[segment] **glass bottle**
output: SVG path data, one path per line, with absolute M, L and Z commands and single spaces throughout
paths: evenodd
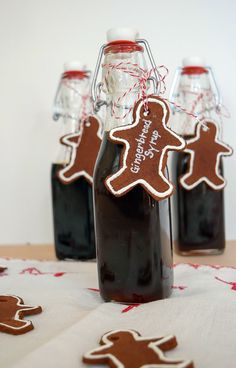
M 69 163 L 71 152 L 71 147 L 60 144 L 56 160 L 52 165 L 51 172 L 52 201 L 53 209 L 54 235 L 56 255 L 58 259 L 79 259 L 83 260 L 95 258 L 96 254 L 95 249 L 94 222 L 93 214 L 92 193 L 92 188 L 85 178 L 81 177 L 71 183 L 65 184 L 58 178 L 58 171 L 63 168 Z M 72 133 L 78 132 L 82 116 L 86 108 L 85 103 L 85 99 L 88 95 L 90 74 L 80 63 L 75 61 L 64 64 L 64 72 L 61 77 L 54 103 L 54 112 L 53 117 L 55 121 L 62 117 L 63 123 L 63 131 L 61 136 Z
M 132 109 L 140 91 L 140 86 L 132 87 L 137 80 L 128 74 L 116 69 L 110 69 L 108 74 L 106 67 L 103 67 L 103 78 L 102 89 L 106 96 L 106 109 L 105 130 L 94 172 L 94 207 L 99 285 L 101 295 L 105 301 L 112 301 L 128 303 L 142 303 L 164 298 L 170 296 L 173 279 L 172 262 L 172 244 L 170 212 L 170 202 L 168 198 L 157 203 L 141 186 L 136 186 L 129 193 L 117 198 L 106 189 L 104 181 L 109 175 L 117 171 L 119 167 L 119 162 L 122 146 L 112 143 L 108 138 L 109 131 L 115 127 L 132 123 Z M 146 63 L 142 46 L 136 41 L 137 35 L 134 30 L 126 29 L 113 29 L 108 32 L 108 44 L 104 46 L 104 65 L 110 64 L 115 65 L 121 63 L 132 70 L 134 64 L 146 69 Z M 119 117 L 113 115 L 113 107 L 115 103 L 116 113 Z
M 174 225 L 176 230 L 175 250 L 182 255 L 188 255 L 199 254 L 197 255 L 219 254 L 223 252 L 225 247 L 224 204 L 224 190 L 214 190 L 203 181 L 194 188 L 190 190 L 185 189 L 179 182 L 179 178 L 188 170 L 190 155 L 183 152 L 174 152 L 173 157 L 172 174 L 177 190 L 174 197 L 175 207 Z M 212 120 L 220 125 L 219 117 L 217 114 L 217 109 L 220 102 L 219 94 L 211 68 L 205 66 L 204 62 L 200 58 L 192 57 L 183 60 L 183 67 L 177 69 L 175 80 L 172 86 L 171 101 L 185 109 L 192 114 L 196 115 L 200 119 L 207 119 Z M 187 139 L 194 137 L 197 120 L 191 116 L 182 111 L 178 111 L 173 118 L 171 128 L 183 137 Z M 220 166 L 220 172 L 223 176 L 223 164 L 221 159 Z

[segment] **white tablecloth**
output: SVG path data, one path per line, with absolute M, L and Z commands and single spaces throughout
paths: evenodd
M 144 336 L 157 336 L 176 335 L 179 346 L 165 355 L 179 359 L 190 359 L 194 361 L 196 368 L 233 368 L 236 364 L 236 269 L 224 267 L 183 264 L 176 265 L 174 269 L 175 279 L 171 298 L 134 307 L 110 303 L 103 303 L 99 295 L 97 283 L 96 264 L 91 262 L 49 262 L 13 260 L 0 259 L 0 265 L 8 267 L 6 271 L 0 274 L 1 294 L 12 294 L 20 296 L 27 305 L 42 305 L 43 313 L 25 318 L 32 320 L 35 327 L 33 331 L 17 337 L 0 332 L 0 368 L 72 368 L 85 367 L 81 361 L 82 354 L 97 347 L 101 336 L 112 329 L 133 329 L 138 331 Z

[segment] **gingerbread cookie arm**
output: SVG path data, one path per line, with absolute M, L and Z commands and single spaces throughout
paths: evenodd
M 113 142 L 120 142 L 124 144 L 126 144 L 127 138 L 129 137 L 129 133 L 128 131 L 133 128 L 134 124 L 129 125 L 125 126 L 125 131 L 123 126 L 117 128 L 113 128 L 109 133 L 109 140 L 111 140 Z
M 223 156 L 231 156 L 233 151 L 231 147 L 216 140 L 215 147 L 218 152 L 219 153 Z M 191 153 L 190 151 L 195 151 L 196 147 L 197 149 L 198 147 L 199 142 L 194 139 L 188 141 L 185 150 L 186 152 Z
M 218 143 L 217 145 L 219 153 L 221 153 L 223 157 L 224 156 L 228 156 L 232 155 L 233 151 L 233 149 L 229 146 L 225 144 L 224 145 L 221 141 L 220 144 L 218 140 L 217 143 Z
M 19 304 L 20 308 L 20 312 L 21 312 L 23 316 L 34 315 L 38 314 L 42 312 L 42 310 L 41 306 L 36 306 L 34 307 L 22 304 L 23 305 Z
M 78 144 L 80 140 L 81 134 L 81 132 L 77 132 L 79 133 L 74 133 L 66 135 L 60 138 L 60 143 L 66 146 L 73 147 L 77 147 Z
M 190 153 L 193 151 L 195 151 L 195 148 L 199 147 L 198 146 L 198 142 L 194 139 L 192 140 L 190 140 L 186 142 L 186 147 L 184 151 Z
M 174 148 L 174 150 L 178 151 L 179 150 L 184 150 L 185 146 L 186 148 L 186 143 L 184 139 L 181 137 L 175 134 L 171 129 L 166 126 L 165 125 L 165 129 L 170 133 L 169 137 L 168 150 L 170 150 Z
M 177 345 L 177 341 L 175 336 L 171 335 L 166 338 L 154 339 L 150 342 L 153 342 L 155 346 L 158 346 L 161 350 L 166 351 L 168 351 L 176 347 Z

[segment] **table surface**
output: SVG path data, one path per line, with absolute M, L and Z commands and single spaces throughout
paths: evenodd
M 35 245 L 30 244 L 28 245 L 4 245 L 0 246 L 0 258 L 10 257 L 11 258 L 25 259 L 48 260 L 56 260 L 55 252 L 54 251 L 54 247 L 52 244 L 46 245 L 47 244 Z M 219 255 L 211 256 L 181 256 L 174 253 L 174 263 L 190 263 L 215 265 L 236 266 L 236 241 L 227 241 L 226 248 L 223 254 Z

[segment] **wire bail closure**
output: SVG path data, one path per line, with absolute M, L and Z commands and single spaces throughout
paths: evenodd
M 97 80 L 101 65 L 102 58 L 104 53 L 104 49 L 106 48 L 107 44 L 103 44 L 100 48 L 96 65 L 91 86 L 91 92 L 92 100 L 94 107 L 94 113 L 98 112 L 103 105 L 107 105 L 106 101 L 99 98 L 102 86 L 102 81 L 97 84 Z M 147 40 L 143 39 L 137 39 L 136 43 L 144 45 L 144 47 L 146 51 L 151 65 L 154 73 L 154 77 L 149 77 L 148 80 L 153 83 L 154 94 L 158 94 L 160 93 L 161 83 L 161 79 L 157 69 L 151 49 L 149 44 Z
M 211 67 L 209 66 L 204 66 L 204 68 L 208 71 L 210 79 L 210 82 L 213 87 L 215 91 L 213 93 L 215 100 L 215 107 L 216 111 L 220 111 L 221 110 L 222 102 L 222 98 L 219 91 L 214 74 Z M 175 104 L 174 102 L 177 96 L 176 92 L 178 88 L 180 81 L 181 73 L 183 68 L 182 67 L 178 67 L 175 72 L 173 82 L 170 91 L 170 101 L 173 113 L 175 112 Z

